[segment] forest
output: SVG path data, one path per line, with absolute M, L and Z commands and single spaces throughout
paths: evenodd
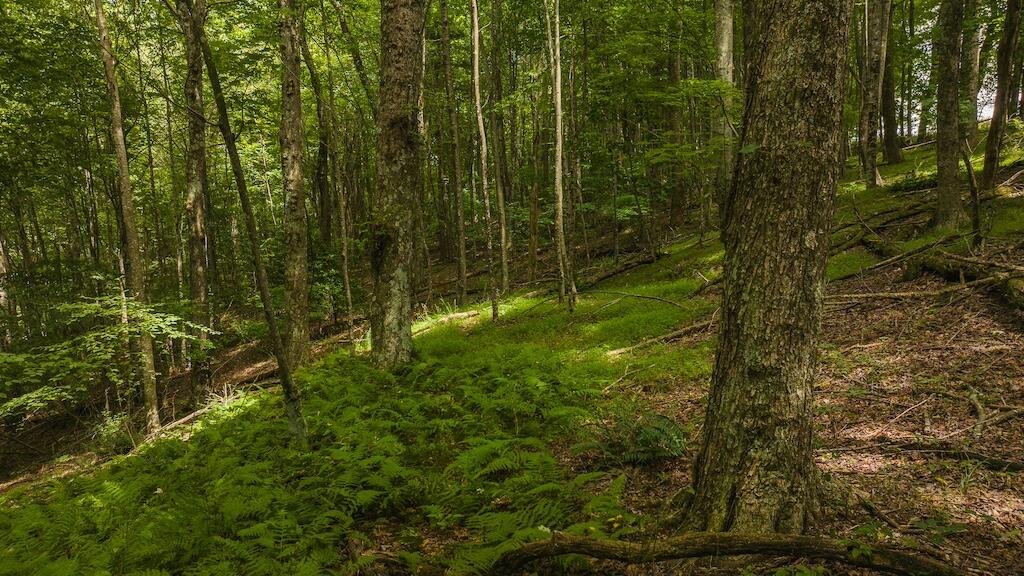
M 0 0 L 0 576 L 465 575 L 1010 576 L 1024 574 L 1024 56 L 1019 0 Z

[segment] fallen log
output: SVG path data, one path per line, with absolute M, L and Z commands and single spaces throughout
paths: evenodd
M 967 280 L 978 280 L 991 277 L 998 277 L 996 284 L 1007 301 L 1015 307 L 1024 309 L 1024 280 L 1016 275 L 1001 273 L 997 270 L 1001 267 L 969 262 L 961 258 L 955 259 L 948 258 L 938 255 L 925 253 L 916 256 L 913 260 L 925 269 L 944 278 L 954 281 Z M 863 244 L 871 251 L 884 258 L 891 258 L 900 254 L 900 250 L 894 243 L 887 241 L 876 235 L 864 235 Z
M 505 576 L 518 573 L 533 561 L 571 554 L 635 564 L 692 558 L 749 555 L 759 555 L 839 561 L 854 566 L 883 571 L 888 573 L 909 576 L 915 575 L 952 576 L 964 573 L 944 563 L 925 556 L 916 556 L 888 546 L 872 546 L 848 541 L 799 535 L 771 534 L 709 533 L 699 532 L 670 538 L 636 542 L 589 538 L 561 533 L 553 533 L 550 539 L 528 543 L 502 554 L 489 571 L 494 576 Z

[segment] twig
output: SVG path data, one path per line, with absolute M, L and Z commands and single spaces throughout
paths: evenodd
M 934 399 L 934 394 L 929 396 L 929 397 L 906 409 L 891 420 L 870 437 L 873 438 L 880 436 L 886 429 L 904 416 L 908 414 L 915 409 Z
M 627 367 L 627 370 L 622 376 L 612 383 L 605 387 L 601 392 L 606 393 L 623 381 L 628 377 L 651 369 L 657 365 L 653 364 L 652 365 L 634 370 L 629 371 Z

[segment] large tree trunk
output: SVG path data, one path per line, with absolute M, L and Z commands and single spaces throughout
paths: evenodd
M 758 27 L 744 56 L 747 84 L 758 88 L 747 96 L 740 144 L 754 147 L 750 153 L 739 155 L 733 186 L 727 200 L 727 218 L 723 236 L 725 247 L 725 282 L 718 350 L 700 452 L 695 466 L 693 503 L 688 516 L 691 527 L 708 531 L 801 532 L 815 503 L 816 472 L 812 447 L 813 386 L 817 368 L 817 344 L 833 203 L 838 179 L 850 3 L 845 0 L 756 0 L 745 4 L 745 19 Z
M 308 247 L 307 215 L 303 182 L 303 158 L 304 130 L 300 84 L 301 78 L 300 60 L 301 42 L 300 18 L 302 13 L 298 0 L 279 0 L 281 45 L 280 54 L 282 64 L 280 145 L 285 204 L 284 211 L 285 246 L 285 311 L 287 318 L 287 327 L 284 338 L 291 369 L 295 369 L 306 360 L 309 346 Z
M 936 150 L 938 177 L 937 202 L 932 224 L 936 227 L 955 226 L 964 215 L 959 174 L 960 138 L 959 123 L 960 119 L 958 94 L 961 35 L 963 16 L 963 2 L 959 0 L 941 0 L 934 46 L 937 74 L 937 137 Z
M 188 123 L 188 137 L 185 166 L 186 186 L 186 209 L 189 221 L 189 292 L 192 309 L 192 321 L 199 325 L 210 326 L 209 288 L 207 278 L 208 250 L 206 189 L 207 185 L 206 132 L 205 107 L 203 93 L 203 53 L 198 30 L 204 25 L 206 17 L 206 0 L 178 0 L 177 16 L 185 37 L 186 73 L 184 89 Z M 206 338 L 206 332 L 200 331 L 194 335 L 201 341 L 196 349 L 191 378 L 193 395 L 197 394 L 197 386 L 208 386 L 210 377 L 209 364 L 203 357 L 205 353 L 201 344 Z
M 494 226 L 490 202 L 488 170 L 488 146 L 482 105 L 480 73 L 480 39 L 479 12 L 476 0 L 471 0 L 472 22 L 472 73 L 474 101 L 478 132 L 478 154 L 480 166 L 481 189 L 484 205 L 487 261 L 489 276 L 489 290 L 492 313 L 492 319 L 496 321 L 498 317 L 497 282 L 494 259 L 493 240 L 493 230 Z
M 451 134 L 451 160 L 450 191 L 456 206 L 457 250 L 458 254 L 457 301 L 459 305 L 465 305 L 467 272 L 466 249 L 465 211 L 464 207 L 461 156 L 461 142 L 459 128 L 458 112 L 452 68 L 451 46 L 447 0 L 440 0 L 440 7 L 442 22 L 442 45 L 445 80 L 446 102 Z
M 867 15 L 865 25 L 865 31 L 867 42 L 864 67 L 861 82 L 861 98 L 860 133 L 862 166 L 868 188 L 876 187 L 881 183 L 877 170 L 878 114 L 882 91 L 884 65 L 886 58 L 892 0 L 871 0 L 867 5 Z
M 494 155 L 497 220 L 499 231 L 499 251 L 501 278 L 501 290 L 506 293 L 509 289 L 510 236 L 506 213 L 506 200 L 512 191 L 508 168 L 508 159 L 506 155 L 504 116 L 500 108 L 503 97 L 502 72 L 502 0 L 492 0 L 491 40 L 492 44 L 490 53 L 491 59 L 489 74 L 491 86 L 491 102 L 490 119 L 492 130 Z
M 258 290 L 274 353 L 278 363 L 278 373 L 281 383 L 290 430 L 301 444 L 305 442 L 306 428 L 301 415 L 301 403 L 299 391 L 294 383 L 287 353 L 278 325 L 269 283 L 260 248 L 261 242 L 241 162 L 236 145 L 236 136 L 232 133 L 225 100 L 217 69 L 203 29 L 200 25 L 197 30 L 201 47 L 218 113 L 218 126 L 224 140 L 244 216 L 251 261 L 255 275 Z
M 998 48 L 997 61 L 997 84 L 991 123 L 985 149 L 984 170 L 980 186 L 984 190 L 990 189 L 995 184 L 995 176 L 998 170 L 1001 141 L 1004 132 L 1012 95 L 1010 89 L 1013 61 L 1016 53 L 1020 26 L 1020 0 L 1006 0 L 1006 13 L 1002 34 Z
M 123 244 L 128 287 L 133 298 L 140 302 L 146 302 L 145 276 L 146 272 L 136 225 L 133 195 L 123 124 L 120 98 L 118 89 L 114 55 L 101 0 L 95 0 L 99 38 L 111 111 L 111 137 L 116 155 L 118 174 L 120 218 L 122 222 Z M 138 343 L 141 359 L 140 373 L 142 377 L 142 386 L 147 430 L 153 432 L 160 428 L 160 424 L 153 342 L 149 333 L 142 330 Z
M 556 241 L 559 263 L 560 287 L 560 296 L 568 296 L 568 307 L 570 312 L 574 312 L 577 293 L 571 258 L 566 245 L 564 218 L 564 139 L 562 106 L 561 41 L 560 9 L 559 0 L 545 0 L 545 10 L 548 46 L 552 80 L 552 96 L 554 107 L 555 151 L 554 166 L 555 220 Z
M 883 136 L 883 157 L 885 162 L 890 165 L 902 162 L 903 158 L 898 130 L 899 126 L 894 71 L 894 67 L 892 50 L 887 50 L 883 75 L 881 104 L 882 110 Z
M 371 310 L 372 358 L 379 367 L 392 367 L 408 361 L 412 351 L 410 270 L 413 244 L 413 205 L 422 178 L 421 144 L 418 123 L 422 68 L 423 33 L 427 0 L 381 0 L 381 59 L 378 115 L 379 131 L 377 144 L 378 184 L 372 223 L 371 264 L 374 279 Z

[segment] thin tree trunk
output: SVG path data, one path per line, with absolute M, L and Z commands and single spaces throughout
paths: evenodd
M 984 190 L 991 189 L 995 182 L 995 176 L 998 171 L 1001 142 L 1005 128 L 1011 98 L 1014 96 L 1010 90 L 1013 60 L 1017 50 L 1021 13 L 1019 0 L 1006 0 L 1006 14 L 997 53 L 997 84 L 991 123 L 985 149 L 984 166 L 980 187 Z
M 691 529 L 714 531 L 801 533 L 814 506 L 817 474 L 812 446 L 813 386 L 817 370 L 817 346 L 833 204 L 838 180 L 850 5 L 846 0 L 755 0 L 744 4 L 744 19 L 759 26 L 744 55 L 747 85 L 759 88 L 747 98 L 740 142 L 757 148 L 739 157 L 723 232 L 725 281 L 719 341 L 702 442 L 694 470 L 694 495 L 688 519 Z M 792 86 L 800 86 L 807 98 L 793 98 Z M 785 228 L 776 224 L 785 218 Z
M 898 129 L 899 118 L 896 101 L 896 90 L 894 72 L 893 51 L 887 49 L 886 52 L 881 95 L 881 100 L 883 131 L 883 157 L 885 162 L 890 165 L 896 164 L 903 161 Z
M 357 40 L 352 33 L 344 13 L 343 7 L 339 0 L 331 0 L 337 12 L 340 26 L 345 37 L 348 50 L 368 103 L 372 118 L 377 119 L 377 112 L 376 97 L 373 92 Z
M 963 17 L 963 4 L 961 0 L 942 0 L 939 9 L 935 46 L 937 73 L 937 138 L 936 151 L 938 175 L 937 202 L 932 224 L 936 227 L 955 226 L 964 215 L 959 174 L 960 141 L 959 136 L 959 100 L 958 96 L 961 32 Z
M 503 293 L 509 290 L 509 271 L 510 247 L 509 228 L 506 215 L 506 198 L 510 195 L 511 182 L 508 175 L 504 128 L 504 115 L 499 108 L 503 99 L 502 72 L 502 0 L 492 0 L 491 41 L 492 41 L 490 70 L 491 90 L 491 104 L 490 117 L 492 130 L 494 153 L 496 204 L 499 235 L 499 252 L 501 275 L 501 289 Z
M 176 15 L 185 37 L 186 73 L 184 89 L 188 128 L 188 147 L 186 153 L 186 210 L 189 216 L 189 288 L 193 322 L 201 326 L 210 326 L 209 288 L 207 280 L 208 253 L 207 216 L 207 177 L 205 103 L 203 93 L 203 54 L 198 30 L 205 24 L 206 14 L 205 0 L 179 0 Z M 192 372 L 190 376 L 193 398 L 197 395 L 199 388 L 210 386 L 209 362 L 204 359 L 205 353 L 202 343 L 207 339 L 205 331 L 199 330 L 194 335 L 200 342 L 193 354 Z
M 123 237 L 129 290 L 133 298 L 140 302 L 146 302 L 145 271 L 136 225 L 132 186 L 123 126 L 120 95 L 118 89 L 114 55 L 101 0 L 95 0 L 98 33 L 111 109 L 111 137 L 116 155 L 119 178 L 120 215 L 123 222 Z M 152 336 L 144 330 L 140 332 L 138 345 L 141 356 L 140 373 L 142 377 L 142 386 L 147 430 L 153 432 L 160 428 L 160 422 Z
M 962 135 L 967 138 L 972 149 L 979 143 L 978 110 L 978 91 L 981 51 L 981 28 L 978 18 L 978 0 L 964 0 L 964 26 L 961 47 L 959 75 L 959 91 L 961 118 L 960 122 Z
M 309 345 L 308 263 L 308 237 L 305 195 L 303 185 L 303 159 L 304 127 L 302 114 L 300 57 L 301 47 L 301 35 L 300 20 L 302 11 L 298 0 L 279 0 L 281 45 L 280 55 L 282 67 L 281 80 L 281 107 L 280 144 L 285 203 L 284 216 L 285 242 L 285 309 L 287 324 L 284 338 L 291 370 L 301 366 L 307 358 Z
M 266 271 L 260 249 L 260 237 L 245 177 L 236 144 L 236 136 L 232 133 L 225 100 L 217 69 L 203 29 L 199 27 L 198 32 L 206 67 L 218 113 L 218 125 L 224 140 L 244 216 L 250 255 L 258 290 L 274 353 L 278 363 L 278 373 L 281 383 L 290 430 L 301 444 L 305 443 L 306 428 L 301 412 L 300 393 L 293 380 L 288 356 L 278 324 Z
M 734 0 L 715 0 L 715 38 L 717 59 L 715 71 L 717 79 L 730 85 L 734 84 Z M 732 143 L 732 131 L 727 114 L 732 107 L 732 98 L 726 93 L 722 99 L 722 113 L 715 122 L 715 135 L 723 141 L 721 157 L 716 178 L 716 194 L 723 221 L 725 217 L 723 201 L 731 186 L 734 163 L 734 153 Z
M 371 314 L 372 358 L 379 367 L 392 367 L 409 361 L 412 349 L 411 313 L 412 290 L 410 272 L 413 244 L 413 202 L 422 178 L 421 144 L 418 129 L 422 66 L 423 30 L 425 20 L 426 0 L 381 0 L 381 54 L 377 144 L 378 186 L 374 205 L 370 251 L 374 281 Z
M 310 85 L 313 89 L 316 106 L 318 144 L 313 177 L 312 181 L 317 209 L 317 222 L 321 245 L 329 251 L 333 243 L 332 235 L 333 223 L 333 197 L 329 189 L 328 175 L 330 130 L 331 124 L 328 111 L 329 104 L 324 97 L 320 75 L 309 49 L 305 34 L 303 29 L 300 41 L 302 57 L 310 77 Z
M 466 288 L 467 269 L 465 215 L 462 175 L 461 144 L 459 129 L 458 111 L 452 69 L 450 29 L 447 0 L 440 0 L 440 7 L 442 22 L 442 44 L 446 99 L 451 135 L 451 192 L 456 205 L 457 248 L 458 256 L 457 301 L 460 306 L 465 304 L 467 287 Z
M 489 291 L 492 313 L 492 320 L 496 321 L 499 315 L 498 300 L 498 288 L 495 268 L 493 244 L 494 226 L 490 202 L 488 175 L 488 148 L 482 104 L 480 73 L 480 32 L 478 4 L 476 0 L 471 0 L 472 22 L 472 68 L 474 99 L 475 110 L 477 119 L 481 188 L 484 206 L 486 238 L 486 247 L 489 277 Z
M 544 164 L 541 152 L 541 126 L 539 118 L 539 105 L 536 98 L 531 94 L 533 125 L 533 181 L 530 189 L 529 208 L 529 237 L 528 241 L 529 257 L 529 278 L 531 282 L 537 280 L 537 273 L 539 242 L 539 221 L 539 199 L 541 184 L 541 175 L 538 168 Z
M 884 66 L 886 59 L 892 0 L 871 0 L 866 6 L 865 30 L 867 41 L 864 71 L 861 81 L 861 100 L 860 131 L 862 166 L 868 187 L 872 188 L 881 184 L 877 168 L 877 152 L 878 114 L 882 91 Z
M 554 106 L 555 142 L 554 177 L 555 207 L 555 230 L 559 264 L 559 271 L 561 286 L 560 295 L 568 295 L 568 307 L 571 314 L 575 309 L 577 290 L 566 243 L 564 219 L 564 161 L 564 141 L 561 80 L 561 51 L 560 0 L 545 0 L 545 12 L 552 83 L 552 95 Z

